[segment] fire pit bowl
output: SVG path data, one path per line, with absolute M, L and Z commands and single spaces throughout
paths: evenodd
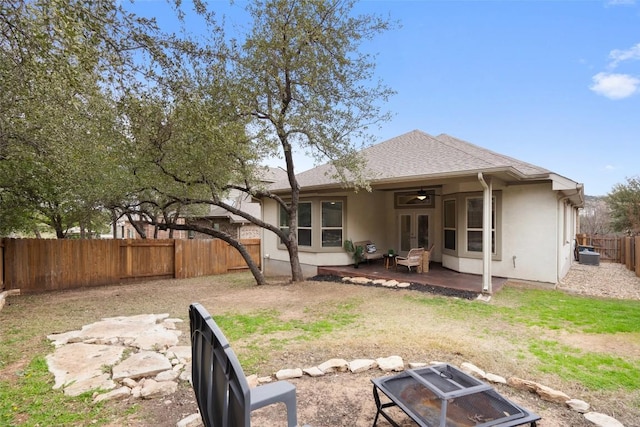
M 428 367 L 405 371 L 396 375 L 372 379 L 374 398 L 376 402 L 377 411 L 373 426 L 376 426 L 380 414 L 395 426 L 399 426 L 384 410 L 395 405 L 401 409 L 421 427 L 449 427 L 494 426 L 507 427 L 523 425 L 528 423 L 532 426 L 541 418 L 503 397 L 489 385 L 447 364 L 440 364 Z M 380 400 L 379 390 L 391 401 L 384 403 Z

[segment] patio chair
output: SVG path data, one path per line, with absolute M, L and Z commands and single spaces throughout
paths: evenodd
M 294 385 L 286 381 L 279 381 L 252 388 L 248 384 L 242 369 L 226 338 L 208 312 L 198 302 L 189 306 L 192 353 L 192 380 L 198 406 L 205 427 L 250 427 L 251 411 L 282 401 L 286 406 L 288 427 L 297 427 L 296 390 Z
M 395 266 L 396 264 L 396 272 L 399 265 L 406 266 L 411 272 L 411 267 L 416 267 L 417 272 L 421 273 L 423 260 L 424 248 L 412 248 L 409 252 L 406 257 L 397 256 Z

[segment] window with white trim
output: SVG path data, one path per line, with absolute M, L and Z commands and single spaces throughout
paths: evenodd
M 298 207 L 298 245 L 311 247 L 313 242 L 312 235 L 312 202 L 299 202 Z
M 287 212 L 283 206 L 279 204 L 279 212 L 278 219 L 279 229 L 285 233 L 287 235 L 289 231 L 288 220 L 289 217 Z M 280 240 L 280 244 L 284 244 L 281 238 Z
M 483 248 L 483 197 L 470 197 L 466 199 L 466 224 L 467 246 L 467 251 L 472 252 L 482 252 Z M 492 219 L 491 223 L 492 245 L 492 253 L 495 254 L 496 250 L 495 240 L 496 236 L 495 231 L 496 216 L 495 205 L 495 198 L 492 198 Z
M 457 229 L 456 225 L 457 221 L 456 214 L 456 199 L 443 200 L 444 220 L 444 249 L 455 251 L 456 249 L 457 233 Z
M 298 225 L 297 234 L 299 248 L 307 250 L 319 250 L 326 249 L 331 252 L 342 248 L 344 231 L 344 206 L 345 202 L 342 200 L 324 200 L 314 199 L 299 202 L 298 207 Z M 288 215 L 284 207 L 280 205 L 278 223 L 280 228 L 283 232 L 288 233 Z M 284 244 L 281 240 L 279 244 Z
M 321 215 L 322 219 L 321 230 L 321 237 L 322 247 L 342 247 L 343 231 L 343 203 L 340 201 L 321 201 Z

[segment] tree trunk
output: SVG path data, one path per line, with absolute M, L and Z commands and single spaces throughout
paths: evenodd
M 130 213 L 126 213 L 126 215 L 130 223 L 134 228 L 138 234 L 142 239 L 146 239 L 147 237 L 145 232 L 144 227 L 140 226 L 140 223 L 134 221 L 131 214 Z
M 300 282 L 305 280 L 302 269 L 299 259 L 299 254 L 298 249 L 297 238 L 294 239 L 287 247 L 290 259 L 292 278 L 292 282 Z
M 52 220 L 52 225 L 55 231 L 57 239 L 65 239 L 66 237 L 65 231 L 63 227 L 62 222 L 63 222 L 61 217 L 56 215 Z
M 117 219 L 115 210 L 112 209 L 111 211 L 111 215 L 113 227 L 113 239 L 117 239 L 117 227 L 118 227 L 117 223 Z M 123 236 L 122 236 L 123 238 L 125 237 Z
M 290 259 L 292 282 L 299 282 L 304 281 L 304 277 L 299 259 L 297 231 L 298 227 L 298 211 L 300 187 L 297 181 L 295 174 L 294 164 L 291 147 L 287 140 L 286 133 L 282 130 L 279 134 L 284 150 L 288 178 L 291 189 L 291 201 L 289 213 L 289 241 L 287 247 Z
M 234 239 L 229 236 L 229 239 L 222 239 L 238 250 L 247 264 L 255 280 L 257 285 L 266 285 L 266 280 L 264 276 L 257 265 L 253 260 L 250 255 L 245 246 L 238 241 Z
M 244 245 L 228 234 L 214 229 L 197 225 L 177 224 L 174 223 L 170 224 L 162 224 L 170 229 L 198 232 L 204 234 L 223 240 L 236 249 L 241 255 L 245 261 L 255 280 L 257 285 L 266 285 L 266 280 L 259 267 L 254 261 Z

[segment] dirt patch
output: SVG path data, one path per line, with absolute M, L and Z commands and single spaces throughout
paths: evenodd
M 10 383 L 16 381 L 17 377 L 15 373 L 23 371 L 26 366 L 27 366 L 29 361 L 26 359 L 22 359 L 18 361 L 0 369 L 0 381 L 6 381 Z
M 564 344 L 578 348 L 590 352 L 611 354 L 622 357 L 640 358 L 640 338 L 639 334 L 623 333 L 612 335 L 580 334 L 563 332 L 559 332 L 558 340 Z

